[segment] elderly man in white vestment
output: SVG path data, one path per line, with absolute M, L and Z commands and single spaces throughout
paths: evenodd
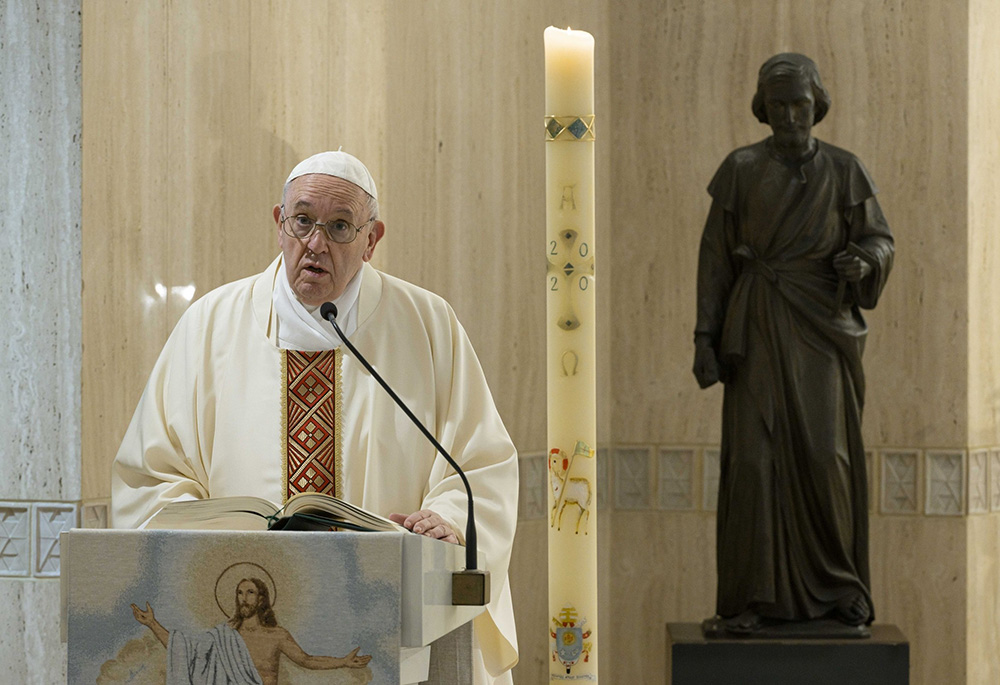
M 221 286 L 195 302 L 182 316 L 157 361 L 114 462 L 112 480 L 112 514 L 115 527 L 139 527 L 169 501 L 251 494 L 279 502 L 300 491 L 323 491 L 391 518 L 417 533 L 462 544 L 466 517 L 466 496 L 459 477 L 356 359 L 341 347 L 339 336 L 320 315 L 320 304 L 334 302 L 343 331 L 465 470 L 477 503 L 478 548 L 492 575 L 492 601 L 474 623 L 474 667 L 476 683 L 509 683 L 517 651 L 507 571 L 517 513 L 517 453 L 500 418 L 472 345 L 449 304 L 438 296 L 373 268 L 369 263 L 386 226 L 379 220 L 376 185 L 362 162 L 341 151 L 316 154 L 295 166 L 272 213 L 281 253 L 262 274 Z

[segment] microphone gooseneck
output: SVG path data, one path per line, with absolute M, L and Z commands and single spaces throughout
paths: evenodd
M 350 341 L 336 322 L 337 308 L 332 302 L 326 302 L 321 307 L 320 312 L 322 317 L 329 321 L 341 339 L 355 357 L 375 379 L 452 467 L 460 477 L 466 490 L 468 501 L 468 514 L 465 534 L 466 546 L 466 570 L 472 571 L 477 569 L 477 541 L 474 514 L 474 506 L 471 487 L 464 472 L 444 448 L 413 413 Z

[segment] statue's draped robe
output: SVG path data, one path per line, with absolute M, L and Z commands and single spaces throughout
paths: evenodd
M 852 154 L 818 141 L 815 154 L 801 165 L 786 165 L 771 153 L 770 139 L 731 152 L 708 186 L 713 202 L 700 245 L 697 334 L 710 336 L 725 380 L 717 527 L 718 615 L 731 618 L 751 608 L 765 617 L 800 621 L 826 615 L 842 600 L 860 591 L 871 607 L 868 555 L 867 480 L 861 423 L 865 387 L 861 361 L 867 329 L 859 308 L 874 308 L 892 265 L 893 241 L 866 170 Z M 832 257 L 853 241 L 870 256 L 875 266 L 861 282 L 847 285 L 838 308 L 838 280 Z

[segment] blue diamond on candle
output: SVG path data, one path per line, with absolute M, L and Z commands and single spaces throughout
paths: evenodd
M 573 264 L 572 266 L 572 263 L 567 262 L 563 268 L 563 269 L 567 276 L 568 276 L 574 272 L 575 268 Z
M 550 137 L 554 139 L 563 131 L 564 127 L 553 116 L 549 121 L 546 127 Z
M 567 128 L 573 136 L 578 139 L 582 138 L 587 133 L 587 125 L 579 118 L 578 118 Z

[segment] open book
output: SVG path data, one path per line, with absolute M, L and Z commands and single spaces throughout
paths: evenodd
M 382 531 L 407 531 L 401 525 L 329 495 L 310 492 L 295 494 L 281 507 L 265 499 L 251 496 L 242 496 L 170 502 L 151 518 L 146 527 L 152 529 L 258 530 L 276 529 L 318 530 L 339 529 L 377 532 Z

